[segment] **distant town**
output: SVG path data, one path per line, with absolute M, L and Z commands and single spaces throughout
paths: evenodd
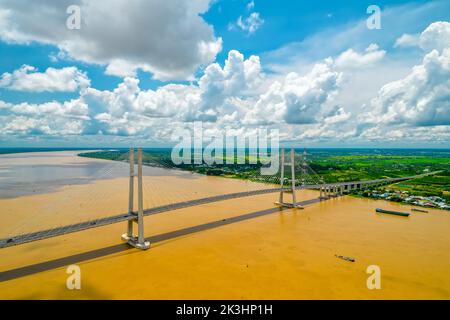
M 375 199 L 380 199 L 403 203 L 417 206 L 450 210 L 450 206 L 444 198 L 437 196 L 424 196 L 414 195 L 407 191 L 402 191 L 392 190 L 387 188 L 385 189 L 381 189 L 361 191 L 355 193 L 360 196 L 367 197 Z

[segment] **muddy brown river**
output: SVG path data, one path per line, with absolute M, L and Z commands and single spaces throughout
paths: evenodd
M 8 248 L 0 249 L 0 298 L 50 299 L 338 299 L 450 299 L 450 213 L 434 209 L 424 213 L 410 211 L 411 207 L 389 202 L 355 198 L 347 196 L 310 205 L 302 209 L 276 209 L 277 194 L 267 194 L 208 204 L 159 214 L 145 218 L 145 234 L 153 246 L 145 252 L 130 248 L 119 239 L 126 228 L 125 222 Z M 0 155 L 0 237 L 8 236 L 91 219 L 127 211 L 128 183 L 126 164 L 77 157 L 75 151 Z M 207 177 L 186 172 L 146 168 L 144 182 L 144 206 L 149 207 L 213 195 L 257 189 L 264 186 L 250 182 L 216 177 Z M 66 289 L 67 266 L 77 264 L 81 271 L 81 290 Z M 379 267 L 381 289 L 369 289 L 367 282 L 371 265 Z M 412 213 L 408 218 L 374 213 L 377 207 Z M 318 192 L 305 190 L 296 193 L 300 201 L 316 198 Z M 354 262 L 336 257 L 351 257 Z

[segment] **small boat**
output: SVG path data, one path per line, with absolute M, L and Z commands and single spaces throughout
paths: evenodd
M 336 258 L 337 256 L 337 258 L 345 260 L 346 261 L 353 262 L 357 261 L 354 258 L 340 255 L 335 255 Z
M 376 212 L 379 213 L 389 214 L 396 215 L 405 217 L 409 217 L 410 214 L 408 213 L 399 212 L 386 210 L 378 208 L 377 207 Z
M 428 211 L 420 209 L 414 208 L 412 208 L 411 211 L 421 212 L 426 213 L 428 213 Z

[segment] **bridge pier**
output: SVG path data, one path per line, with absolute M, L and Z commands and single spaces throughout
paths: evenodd
M 321 185 L 319 188 L 320 194 L 319 198 L 322 199 L 328 199 L 332 197 L 335 197 L 342 196 L 344 193 L 346 185 Z
M 127 233 L 122 235 L 122 239 L 132 246 L 139 249 L 145 250 L 150 247 L 150 243 L 147 241 L 145 241 L 144 233 L 143 208 L 143 183 L 142 160 L 142 148 L 138 148 L 138 210 L 137 214 L 133 211 L 134 203 L 134 176 L 135 178 L 134 169 L 134 149 L 130 147 L 130 154 L 129 158 L 130 164 L 130 173 L 129 196 L 129 213 L 135 215 L 135 218 L 131 220 L 128 220 Z M 133 234 L 133 223 L 138 223 L 138 234 L 137 236 Z
M 331 185 L 330 188 L 330 197 L 336 197 L 336 187 L 335 185 Z
M 328 199 L 329 197 L 329 189 L 327 185 L 323 185 L 319 187 L 320 193 L 320 199 Z
M 281 164 L 280 162 L 281 170 L 281 182 L 280 180 L 281 190 L 279 196 L 279 201 L 274 204 L 284 207 L 304 209 L 303 207 L 297 204 L 295 190 L 296 192 L 295 181 L 296 183 L 295 176 L 295 152 L 293 148 L 291 149 L 290 154 L 290 162 L 286 163 L 285 159 L 284 147 L 281 151 Z M 284 180 L 285 166 L 291 167 L 291 188 L 284 188 Z M 292 199 L 292 203 L 284 202 L 284 193 L 291 193 Z

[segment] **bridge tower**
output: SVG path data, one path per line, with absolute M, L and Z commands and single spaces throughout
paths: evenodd
M 281 151 L 281 161 L 280 165 L 281 173 L 280 182 L 281 188 L 279 196 L 279 201 L 274 203 L 283 207 L 304 209 L 303 207 L 297 204 L 295 190 L 295 185 L 296 181 L 295 176 L 295 152 L 293 148 L 291 149 L 290 154 L 290 162 L 285 162 L 285 153 L 284 148 Z M 291 178 L 290 180 L 284 177 L 285 175 L 285 167 L 287 166 L 291 168 Z M 292 203 L 284 202 L 284 193 L 290 193 L 292 197 Z M 285 179 L 291 182 L 291 186 L 285 189 L 284 185 Z
M 307 184 L 306 178 L 308 174 L 307 154 L 306 149 L 307 148 L 305 148 L 302 154 L 301 161 L 301 171 L 302 175 L 301 180 L 301 185 L 303 186 Z
M 134 149 L 130 147 L 129 158 L 130 167 L 129 194 L 129 213 L 134 215 L 136 217 L 133 219 L 128 221 L 127 229 L 127 233 L 122 235 L 122 239 L 130 245 L 135 247 L 139 249 L 145 250 L 150 247 L 150 243 L 146 240 L 145 242 L 144 233 L 143 200 L 143 184 L 142 161 L 142 148 L 138 148 L 138 172 L 137 176 L 138 180 L 138 211 L 137 213 L 133 211 L 134 205 L 134 184 L 136 176 L 134 172 L 135 163 L 134 158 Z M 137 236 L 133 234 L 133 225 L 135 222 L 138 226 L 138 234 Z

